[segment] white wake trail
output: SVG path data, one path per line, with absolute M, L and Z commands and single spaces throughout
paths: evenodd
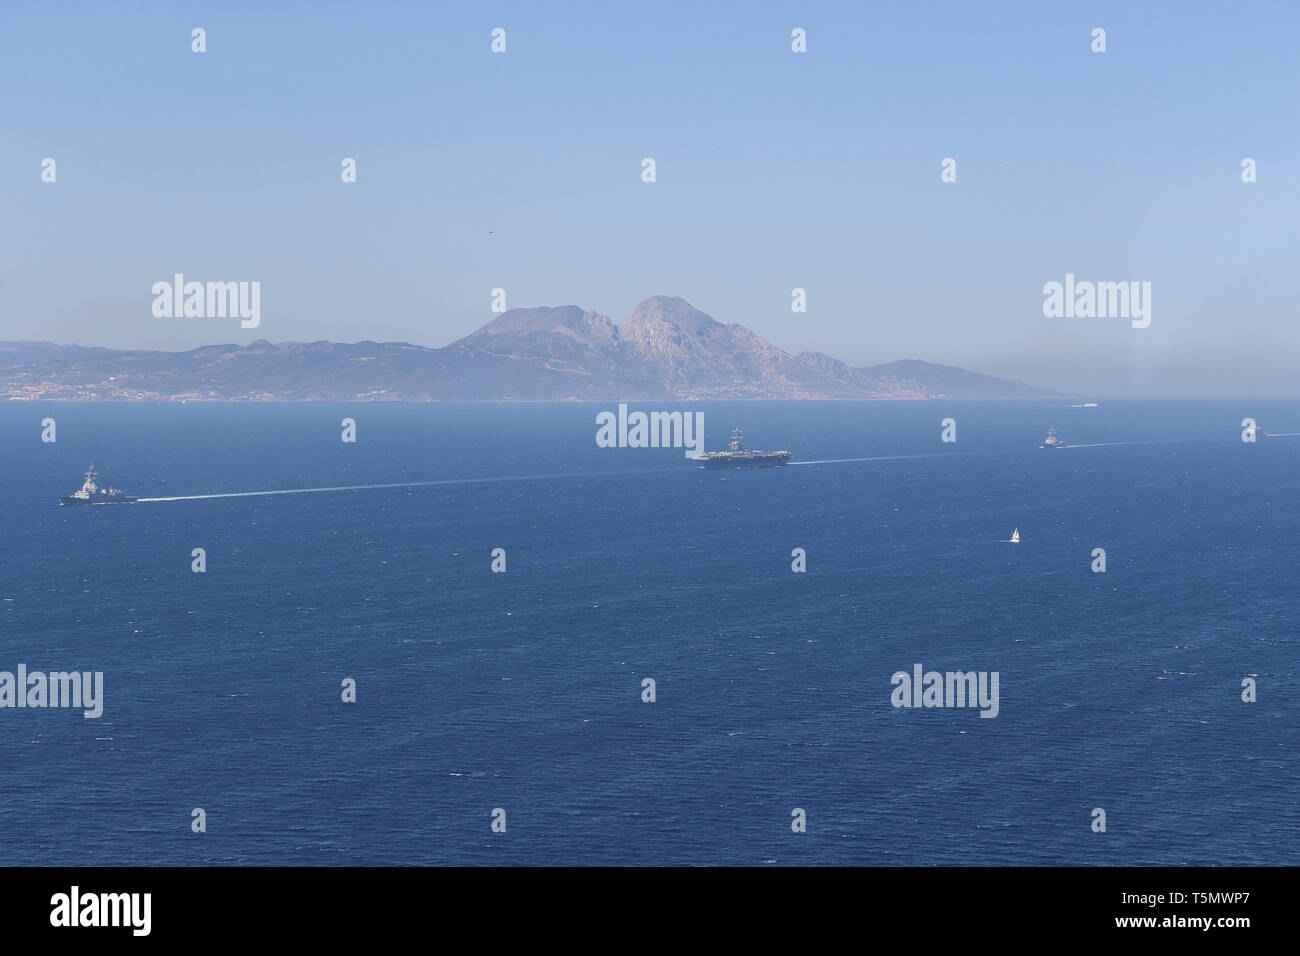
M 363 490 L 422 487 L 570 478 L 601 477 L 616 475 L 644 474 L 648 471 L 639 471 L 573 472 L 510 476 L 498 476 L 355 485 L 206 494 L 199 495 L 147 497 L 137 498 L 137 503 L 167 502 L 230 498 L 321 493 Z
M 1162 443 L 1183 443 L 1195 440 L 1193 439 L 1156 439 L 1154 440 L 1141 440 L 1098 443 L 1070 443 L 1063 446 L 1066 450 L 1074 448 L 1083 448 L 1117 446 L 1128 445 L 1140 445 Z
M 498 476 L 318 487 L 174 496 L 140 497 L 137 503 L 148 503 L 322 493 L 367 490 L 445 486 L 501 482 L 605 477 L 619 475 L 642 475 L 654 472 L 676 471 L 676 469 L 647 469 L 634 471 L 572 472 L 509 476 Z M 800 461 L 788 462 L 793 466 L 923 459 L 941 457 L 965 457 L 975 453 L 950 451 L 943 452 Z M 1098 443 L 1068 444 L 1065 449 L 1184 442 L 1192 439 L 1159 439 Z M 1300 433 L 1270 433 L 1265 437 L 1300 437 Z
M 136 503 L 150 503 L 322 493 L 365 490 L 425 487 L 520 481 L 604 477 L 620 475 L 642 475 L 660 472 L 678 473 L 678 469 L 646 469 L 617 471 L 552 473 L 514 476 L 498 476 L 335 486 L 170 496 L 140 497 Z M 796 462 L 790 465 L 804 465 L 849 462 L 862 462 L 951 456 L 958 453 L 931 453 L 915 455 L 898 455 Z
M 787 464 L 792 466 L 799 465 L 813 465 L 835 463 L 847 463 L 930 458 L 935 457 L 954 457 L 968 453 L 947 452 L 918 454 L 878 456 L 871 457 L 800 461 L 792 461 Z

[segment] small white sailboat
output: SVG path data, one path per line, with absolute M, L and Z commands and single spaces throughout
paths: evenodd
M 1017 527 L 1013 532 L 1011 537 L 1008 539 L 1008 543 L 1020 543 L 1020 537 L 1019 532 Z

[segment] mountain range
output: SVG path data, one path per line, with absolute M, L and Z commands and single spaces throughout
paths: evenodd
M 388 401 L 810 399 L 1032 398 L 1058 395 L 1054 391 L 914 359 L 858 369 L 818 352 L 787 353 L 738 323 L 722 324 L 677 297 L 656 296 L 639 304 L 622 324 L 576 306 L 508 310 L 475 332 L 441 349 L 396 342 L 253 342 L 247 345 L 211 345 L 183 352 L 121 350 L 37 342 L 0 342 L 0 398 L 39 400 L 181 400 Z

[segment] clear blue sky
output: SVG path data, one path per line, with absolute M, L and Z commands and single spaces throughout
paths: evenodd
M 510 306 L 578 304 L 621 321 L 638 301 L 655 294 L 681 295 L 722 322 L 741 322 L 787 350 L 820 349 L 858 366 L 914 356 L 1043 384 L 1113 393 L 1297 393 L 1296 261 L 1300 251 L 1299 8 L 1280 2 L 560 3 L 5 3 L 0 10 L 0 338 L 163 349 L 252 340 L 403 340 L 440 347 L 491 319 L 490 290 L 504 286 Z M 243 331 L 236 320 L 154 318 L 150 286 L 178 271 L 189 279 L 261 281 L 262 327 Z M 1119 319 L 1045 319 L 1041 286 L 1070 272 L 1082 279 L 1152 281 L 1153 324 L 1142 331 Z M 340 183 L 342 157 L 357 158 L 358 183 Z M 507 53 L 489 52 L 491 28 L 507 29 Z M 790 289 L 807 289 L 807 314 L 790 312 Z M 940 160 L 957 159 L 958 182 L 940 183 Z M 807 30 L 808 53 L 790 52 L 791 28 Z M 207 53 L 190 53 L 191 28 L 207 30 Z M 1240 161 L 1257 159 L 1258 183 L 1240 182 Z M 641 183 L 641 158 L 656 158 L 658 182 Z M 1092 28 L 1107 29 L 1107 53 L 1090 52 Z M 57 183 L 40 182 L 42 158 L 57 160 Z

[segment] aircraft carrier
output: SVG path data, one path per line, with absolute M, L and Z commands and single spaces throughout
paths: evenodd
M 700 467 L 708 469 L 764 467 L 782 466 L 790 462 L 793 456 L 792 452 L 784 450 L 774 451 L 747 450 L 743 448 L 741 430 L 737 427 L 732 434 L 728 452 L 708 452 L 692 459 L 701 463 Z

